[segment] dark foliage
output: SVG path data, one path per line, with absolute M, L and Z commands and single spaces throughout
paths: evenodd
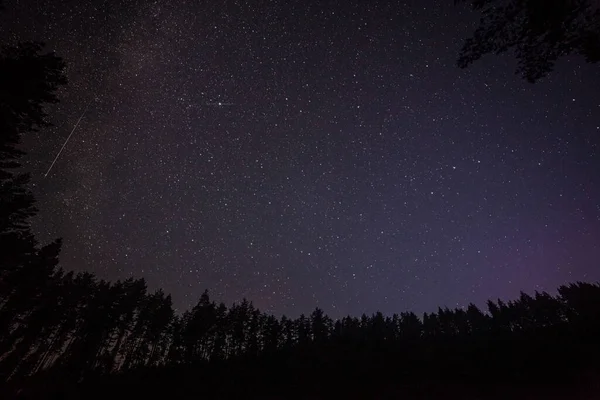
M 15 148 L 18 143 L 22 133 L 32 131 L 49 125 L 44 109 L 44 105 L 57 102 L 56 92 L 60 86 L 66 84 L 67 80 L 64 74 L 65 65 L 61 58 L 52 53 L 43 53 L 43 44 L 35 42 L 25 42 L 13 47 L 4 47 L 0 53 L 0 156 L 3 162 L 18 155 Z
M 40 251 L 29 226 L 29 219 L 36 214 L 35 200 L 28 187 L 30 176 L 17 171 L 20 166 L 18 160 L 22 153 L 17 147 L 22 134 L 48 125 L 43 106 L 57 101 L 56 92 L 60 86 L 66 84 L 63 60 L 51 53 L 42 53 L 43 46 L 39 43 L 22 43 L 14 47 L 4 47 L 0 53 L 0 250 L 0 293 L 4 294 L 8 291 L 15 290 L 17 282 L 26 284 L 14 276 L 26 275 L 38 262 L 39 257 L 46 257 L 36 253 Z M 0 326 L 4 326 L 0 316 Z
M 174 314 L 170 297 L 161 292 L 147 293 L 144 281 L 131 279 L 113 284 L 97 280 L 89 274 L 66 274 L 56 268 L 57 243 L 40 250 L 36 277 L 26 273 L 14 284 L 21 289 L 2 295 L 0 313 L 4 327 L 0 342 L 0 372 L 6 382 L 6 394 L 24 391 L 32 398 L 45 398 L 54 390 L 65 396 L 71 389 L 73 398 L 95 398 L 127 396 L 192 398 L 196 395 L 230 396 L 275 393 L 293 390 L 294 395 L 318 393 L 328 387 L 344 388 L 349 382 L 355 382 L 356 390 L 366 390 L 360 383 L 406 385 L 408 391 L 432 381 L 441 386 L 460 384 L 493 387 L 501 382 L 549 384 L 554 378 L 567 382 L 595 369 L 600 347 L 600 285 L 580 283 L 560 287 L 556 297 L 546 293 L 524 294 L 514 301 L 490 301 L 486 312 L 471 304 L 463 309 L 442 309 L 419 318 L 412 313 L 347 317 L 334 321 L 317 308 L 308 317 L 278 318 L 262 313 L 246 300 L 228 307 L 211 301 L 206 291 L 195 306 L 180 317 Z
M 472 36 L 465 41 L 457 63 L 461 68 L 465 68 L 485 55 L 491 53 L 498 54 L 513 48 L 519 63 L 517 73 L 532 83 L 545 76 L 552 71 L 555 63 L 560 57 L 572 54 L 582 55 L 587 62 L 594 63 L 600 61 L 600 6 L 592 0 L 468 0 L 473 9 L 482 14 L 479 25 Z M 467 0 L 455 0 L 457 4 Z

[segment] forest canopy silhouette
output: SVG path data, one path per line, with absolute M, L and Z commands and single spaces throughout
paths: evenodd
M 513 49 L 518 62 L 517 73 L 532 84 L 551 72 L 559 58 L 574 54 L 582 56 L 588 63 L 597 63 L 600 59 L 600 6 L 592 0 L 455 0 L 455 4 L 469 2 L 472 9 L 482 14 L 479 25 L 471 37 L 467 38 L 461 50 L 457 64 L 462 68 L 466 68 L 487 54 L 499 54 Z
M 106 282 L 87 272 L 64 271 L 59 267 L 60 239 L 47 244 L 38 244 L 29 222 L 37 211 L 34 196 L 28 188 L 29 175 L 20 171 L 19 158 L 24 154 L 18 147 L 23 134 L 49 126 L 44 107 L 57 101 L 56 91 L 67 83 L 64 61 L 38 43 L 24 43 L 3 49 L 0 55 L 0 302 L 0 397 L 5 398 L 156 398 L 241 397 L 284 394 L 290 398 L 331 391 L 344 396 L 374 395 L 383 391 L 406 395 L 430 386 L 442 388 L 460 385 L 485 388 L 576 381 L 586 374 L 597 374 L 600 351 L 600 284 L 579 282 L 559 287 L 556 295 L 538 291 L 509 301 L 489 300 L 486 310 L 471 304 L 463 308 L 442 308 L 420 317 L 410 311 L 388 316 L 378 313 L 332 320 L 321 308 L 295 318 L 273 316 L 262 312 L 246 299 L 230 306 L 212 301 L 206 291 L 193 308 L 177 315 L 170 296 L 161 290 L 149 292 L 143 279 Z M 568 8 L 567 19 L 543 12 L 553 18 L 541 22 L 538 8 L 543 2 L 516 2 L 507 8 L 490 8 L 493 1 L 474 1 L 473 6 L 486 14 L 485 23 L 466 44 L 458 64 L 465 67 L 487 52 L 500 52 L 516 45 L 522 74 L 533 82 L 551 70 L 551 64 L 561 55 L 579 51 L 591 62 L 598 61 L 597 44 L 590 35 L 597 27 L 597 19 L 583 28 L 574 29 L 580 9 Z M 511 33 L 514 26 L 499 26 L 503 14 L 525 15 L 517 37 Z M 555 31 L 559 25 L 568 29 L 562 33 Z

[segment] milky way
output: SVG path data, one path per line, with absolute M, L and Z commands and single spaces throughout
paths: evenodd
M 33 225 L 41 240 L 64 237 L 61 265 L 66 269 L 95 272 L 102 279 L 146 278 L 150 288 L 164 287 L 180 310 L 193 305 L 204 288 L 226 304 L 247 297 L 264 311 L 295 316 L 319 306 L 333 316 L 366 312 L 429 311 L 441 306 L 456 307 L 494 297 L 511 298 L 520 291 L 549 290 L 572 280 L 600 280 L 600 69 L 577 58 L 563 59 L 549 77 L 532 86 L 515 75 L 512 56 L 490 56 L 465 71 L 455 67 L 462 40 L 472 32 L 478 17 L 449 1 L 372 2 L 352 0 L 320 2 L 292 1 L 85 1 L 7 1 L 0 23 L 4 40 L 43 40 L 68 63 L 69 86 L 60 92 L 61 104 L 48 110 L 56 127 L 23 138 L 40 213 Z M 87 103 L 95 99 L 49 176 L 42 178 Z

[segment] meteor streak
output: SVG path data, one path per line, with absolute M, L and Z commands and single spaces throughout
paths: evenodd
M 44 178 L 47 177 L 57 160 L 67 144 L 79 124 L 87 111 L 93 99 L 92 98 L 87 104 L 84 110 L 67 138 L 47 171 L 44 176 Z

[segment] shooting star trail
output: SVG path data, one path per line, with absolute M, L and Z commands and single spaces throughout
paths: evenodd
M 93 99 L 89 101 L 81 115 L 75 125 L 67 138 L 47 171 L 44 176 L 44 178 L 46 178 L 50 172 L 60 155 L 69 141 L 74 132 L 84 116 L 93 100 Z

